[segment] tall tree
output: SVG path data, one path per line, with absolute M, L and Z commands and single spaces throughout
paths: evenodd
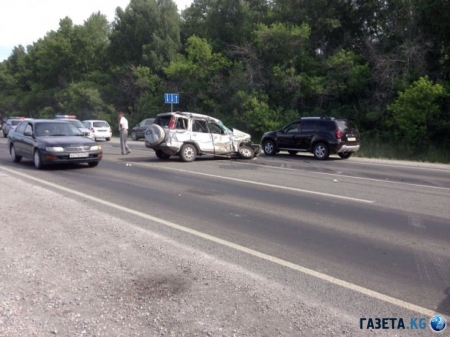
M 116 17 L 113 25 L 111 37 L 110 54 L 113 62 L 117 65 L 132 65 L 137 66 L 141 65 L 146 66 L 154 71 L 159 72 L 174 58 L 180 47 L 180 20 L 176 6 L 172 0 L 131 0 L 130 4 L 123 10 L 119 7 L 116 11 Z

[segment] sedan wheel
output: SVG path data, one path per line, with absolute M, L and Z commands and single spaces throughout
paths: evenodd
M 43 164 L 41 158 L 41 156 L 39 150 L 36 149 L 34 153 L 33 159 L 35 167 L 38 169 L 42 169 L 43 168 Z
M 15 162 L 20 162 L 22 158 L 22 156 L 17 156 L 16 154 L 14 145 L 11 145 L 10 153 L 12 161 Z
M 266 155 L 271 155 L 269 156 L 275 155 L 276 152 L 275 147 L 275 143 L 271 140 L 265 140 L 263 144 L 263 150 Z
M 138 140 L 137 135 L 135 131 L 132 131 L 131 135 L 131 139 L 134 141 Z

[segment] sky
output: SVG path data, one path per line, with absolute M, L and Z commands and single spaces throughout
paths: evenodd
M 11 54 L 14 47 L 20 45 L 26 46 L 31 44 L 41 38 L 44 38 L 47 32 L 59 29 L 59 20 L 67 16 L 77 25 L 82 25 L 87 18 L 93 13 L 100 12 L 106 16 L 109 22 L 112 22 L 115 16 L 115 10 L 117 7 L 126 8 L 131 0 L 0 0 L 0 62 L 8 58 Z M 183 10 L 191 4 L 193 0 L 174 0 L 179 10 Z

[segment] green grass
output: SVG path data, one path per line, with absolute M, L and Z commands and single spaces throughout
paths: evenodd
M 394 144 L 388 141 L 384 141 L 378 137 L 368 138 L 361 136 L 361 147 L 354 157 L 374 158 L 380 159 L 405 160 L 421 162 L 438 163 L 450 164 L 450 149 L 447 147 L 438 148 L 435 146 L 427 146 L 427 148 L 421 151 L 412 151 L 402 144 Z

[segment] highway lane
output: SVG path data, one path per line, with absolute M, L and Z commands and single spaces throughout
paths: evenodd
M 425 188 L 404 183 L 390 184 L 384 181 L 364 180 L 368 166 L 358 163 L 352 169 L 357 179 L 318 175 L 315 171 L 289 167 L 261 167 L 278 158 L 262 158 L 249 162 L 209 159 L 202 159 L 190 164 L 182 163 L 177 160 L 159 161 L 151 151 L 137 150 L 141 144 L 131 144 L 136 149 L 130 156 L 119 156 L 115 144 L 105 143 L 105 157 L 100 166 L 94 169 L 78 167 L 51 168 L 41 172 L 35 171 L 30 160 L 17 165 L 10 163 L 5 147 L 0 148 L 0 164 L 55 183 L 135 210 L 171 221 L 196 230 L 326 274 L 378 292 L 434 310 L 438 308 L 450 315 L 447 292 L 450 285 L 450 243 L 449 211 L 450 191 L 443 182 L 450 175 L 444 170 L 382 166 L 389 178 L 408 172 L 418 182 L 425 183 L 424 175 L 430 183 Z M 328 164 L 335 165 L 336 161 L 313 163 L 324 170 Z M 346 168 L 353 166 L 350 160 L 338 162 Z M 140 225 L 151 230 L 156 229 L 143 221 Z M 210 248 L 210 253 L 222 257 L 215 248 Z M 336 198 L 341 195 L 358 200 Z M 287 158 L 288 162 L 298 160 Z M 333 183 L 335 177 L 339 182 Z

